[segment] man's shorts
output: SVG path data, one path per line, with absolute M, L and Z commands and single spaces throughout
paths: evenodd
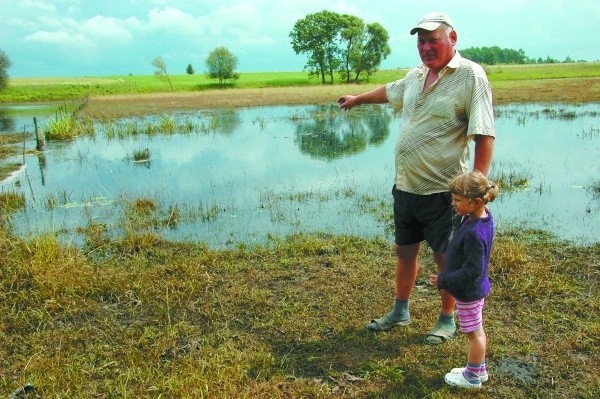
M 399 245 L 410 245 L 426 241 L 434 252 L 445 253 L 452 229 L 453 209 L 451 205 L 452 199 L 450 192 L 445 192 L 426 195 L 419 195 L 397 190 L 394 184 L 392 192 L 394 199 L 394 209 L 395 243 Z

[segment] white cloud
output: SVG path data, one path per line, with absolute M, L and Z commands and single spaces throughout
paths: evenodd
M 42 0 L 23 0 L 19 1 L 19 6 L 26 9 L 31 9 L 49 12 L 55 12 L 56 9 L 54 5 Z
M 148 14 L 148 24 L 147 29 L 152 30 L 162 30 L 169 33 L 179 33 L 187 35 L 200 35 L 204 34 L 208 23 L 207 19 L 202 17 L 196 17 L 179 9 L 171 7 L 165 7 L 161 9 L 155 8 L 150 10 Z
M 130 43 L 132 39 L 132 34 L 122 25 L 126 25 L 123 21 L 112 18 L 103 17 L 99 15 L 83 22 L 78 28 L 81 29 L 81 33 L 87 34 L 95 40 L 108 41 L 114 44 Z
M 42 26 L 44 27 L 23 37 L 25 41 L 56 45 L 79 49 L 89 49 L 99 47 L 108 44 L 112 46 L 132 42 L 131 32 L 123 26 L 127 24 L 117 19 L 105 17 L 97 15 L 91 18 L 79 21 L 69 18 L 39 17 L 37 26 Z
M 26 41 L 39 42 L 37 43 L 74 47 L 79 47 L 86 46 L 89 44 L 83 36 L 79 35 L 75 35 L 68 32 L 62 31 L 56 31 L 52 32 L 46 31 L 39 31 L 32 34 L 25 36 L 24 40 Z

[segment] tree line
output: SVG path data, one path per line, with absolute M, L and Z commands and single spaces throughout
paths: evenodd
M 491 47 L 472 47 L 465 49 L 459 50 L 460 54 L 464 57 L 478 63 L 487 65 L 506 64 L 536 64 L 559 63 L 562 62 L 547 55 L 546 59 L 540 58 L 529 58 L 522 49 L 517 50 L 505 48 L 501 48 L 497 46 L 493 46 Z M 563 62 L 566 63 L 575 62 L 568 55 Z M 584 60 L 580 60 L 576 62 L 587 62 Z

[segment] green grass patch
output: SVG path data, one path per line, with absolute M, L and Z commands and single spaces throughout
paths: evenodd
M 467 341 L 463 334 L 441 346 L 425 345 L 422 337 L 435 320 L 440 306 L 437 292 L 425 282 L 434 266 L 426 249 L 420 255 L 421 267 L 411 305 L 413 325 L 382 334 L 369 333 L 364 327 L 369 319 L 389 310 L 393 296 L 394 256 L 390 243 L 378 240 L 308 233 L 273 239 L 268 245 L 215 251 L 202 244 L 170 243 L 143 229 L 131 230 L 110 238 L 104 226 L 93 222 L 87 229 L 88 246 L 81 250 L 63 244 L 48 234 L 24 239 L 13 237 L 6 228 L 0 229 L 0 256 L 3 260 L 0 283 L 0 310 L 3 315 L 0 391 L 8 393 L 31 382 L 34 397 L 68 397 L 287 398 L 412 398 L 563 397 L 594 398 L 600 393 L 597 351 L 600 303 L 599 290 L 600 245 L 579 246 L 557 241 L 547 234 L 519 230 L 498 232 L 492 259 L 493 292 L 486 303 L 486 328 L 488 336 L 488 365 L 491 378 L 481 392 L 467 392 L 449 388 L 443 381 L 444 372 L 465 362 Z M 155 218 L 160 208 L 154 200 L 134 200 L 127 211 L 139 218 Z
M 223 87 L 240 89 L 249 88 L 282 87 L 322 85 L 320 78 L 310 77 L 304 70 L 295 72 L 256 72 L 240 73 L 240 77 L 234 83 L 221 86 L 203 74 L 187 75 L 170 75 L 173 90 L 163 81 L 152 75 L 56 78 L 14 78 L 10 79 L 8 88 L 3 91 L 0 97 L 0 103 L 62 101 L 80 98 L 86 95 L 97 96 L 120 94 L 142 94 L 164 92 L 185 92 L 209 90 Z M 567 64 L 510 65 L 486 66 L 490 81 L 494 82 L 565 78 L 600 77 L 600 63 L 596 62 Z M 383 84 L 403 77 L 409 69 L 400 68 L 379 71 L 362 83 Z M 334 85 L 344 84 L 342 80 L 336 75 Z

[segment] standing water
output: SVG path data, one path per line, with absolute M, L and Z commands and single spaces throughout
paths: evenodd
M 262 243 L 271 238 L 298 232 L 321 232 L 392 238 L 391 191 L 394 175 L 393 154 L 399 120 L 387 106 L 363 106 L 346 113 L 333 104 L 317 106 L 290 106 L 200 111 L 122 120 L 109 124 L 96 124 L 94 135 L 70 141 L 45 142 L 45 152 L 25 157 L 25 170 L 2 184 L 1 191 L 23 192 L 26 199 L 25 209 L 12 214 L 10 219 L 17 235 L 55 232 L 71 242 L 80 242 L 86 225 L 103 225 L 118 235 L 132 226 L 131 208 L 142 203 L 151 203 L 152 221 L 135 227 L 157 231 L 167 239 L 200 241 L 217 248 L 230 245 Z M 490 177 L 504 183 L 500 195 L 490 206 L 499 230 L 515 227 L 547 230 L 562 239 L 584 242 L 597 242 L 600 238 L 600 162 L 600 104 L 572 105 L 518 104 L 497 107 L 495 152 Z M 33 131 L 30 113 L 19 116 L 14 108 L 0 110 L 0 125 L 4 131 Z M 24 143 L 28 149 L 35 149 L 35 136 Z

